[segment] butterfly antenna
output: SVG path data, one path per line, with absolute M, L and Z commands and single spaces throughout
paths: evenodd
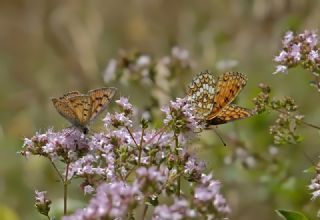
M 221 136 L 215 128 L 212 129 L 219 138 L 223 145 L 226 146 L 227 146 L 227 145 Z

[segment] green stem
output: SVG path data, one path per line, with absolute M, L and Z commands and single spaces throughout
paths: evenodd
M 58 175 L 62 183 L 64 182 L 64 179 L 62 175 L 59 171 L 54 162 L 50 159 L 50 161 L 54 169 Z
M 175 151 L 177 162 L 177 172 L 180 173 L 180 161 L 178 148 L 179 146 L 178 140 L 178 136 L 175 132 L 174 136 L 175 144 Z M 177 179 L 177 196 L 180 197 L 181 182 L 180 175 L 179 175 Z
M 138 161 L 138 165 L 140 165 L 141 160 L 141 156 L 143 147 L 142 146 L 143 141 L 144 131 L 146 129 L 142 128 L 141 139 L 140 138 L 139 150 Z
M 138 149 L 139 147 L 139 146 L 134 138 L 132 133 L 128 127 L 126 125 L 126 128 L 128 132 L 135 144 Z
M 148 205 L 145 205 L 143 210 L 142 219 L 143 220 L 145 219 L 148 208 Z
M 162 128 L 153 136 L 145 143 L 145 146 L 151 143 L 154 139 L 155 138 L 160 134 L 163 134 L 166 130 L 168 127 L 168 125 L 167 125 Z
M 68 161 L 66 168 L 66 172 L 65 179 L 63 183 L 64 187 L 64 215 L 68 214 L 67 213 L 67 204 L 68 188 L 68 175 L 69 167 L 70 163 Z
M 320 130 L 320 127 L 316 125 L 314 125 L 310 123 L 303 121 L 305 120 L 299 120 L 298 118 L 298 121 L 307 126 Z M 280 113 L 288 115 L 290 117 L 295 119 L 295 117 L 291 115 L 286 112 L 282 111 L 278 109 L 272 109 Z

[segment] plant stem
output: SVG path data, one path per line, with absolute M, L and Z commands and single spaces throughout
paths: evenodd
M 148 205 L 145 205 L 143 210 L 142 219 L 143 220 L 145 219 L 148 208 Z
M 50 161 L 54 169 L 58 175 L 62 183 L 64 182 L 64 179 L 62 175 L 59 171 L 54 162 L 50 159 Z
M 153 136 L 145 143 L 145 146 L 151 143 L 154 139 L 156 137 L 160 134 L 163 134 L 166 130 L 168 127 L 168 125 L 167 125 L 162 128 Z
M 132 133 L 128 127 L 126 125 L 126 128 L 128 132 L 135 144 L 138 149 L 139 147 L 139 146 L 134 138 Z
M 68 161 L 66 168 L 66 172 L 65 179 L 63 183 L 64 187 L 64 215 L 68 214 L 67 213 L 67 204 L 68 188 L 68 175 L 69 167 L 70 163 Z
M 140 138 L 139 150 L 138 161 L 138 165 L 140 165 L 142 150 L 143 148 L 142 147 L 144 132 L 144 130 L 146 129 L 142 128 L 141 139 Z
M 298 118 L 298 121 L 307 126 L 320 130 L 320 127 L 316 125 L 314 125 L 310 123 L 303 121 L 305 120 L 299 120 Z M 280 113 L 285 114 L 292 118 L 293 118 L 295 117 L 291 115 L 286 112 L 282 111 L 278 109 L 272 109 Z
M 178 136 L 175 132 L 174 136 L 175 144 L 175 151 L 177 162 L 177 173 L 180 173 L 180 161 L 178 148 L 179 146 L 178 140 Z M 180 175 L 179 175 L 177 179 L 177 196 L 180 197 L 181 182 Z

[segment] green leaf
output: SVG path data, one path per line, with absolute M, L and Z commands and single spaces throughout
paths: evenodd
M 281 219 L 290 220 L 309 220 L 305 215 L 299 212 L 287 210 L 276 210 L 276 213 L 281 217 L 283 218 Z

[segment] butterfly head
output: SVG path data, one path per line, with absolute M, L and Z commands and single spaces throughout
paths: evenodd
M 88 127 L 85 127 L 81 128 L 81 129 L 83 133 L 83 134 L 87 135 L 89 132 L 89 128 Z

